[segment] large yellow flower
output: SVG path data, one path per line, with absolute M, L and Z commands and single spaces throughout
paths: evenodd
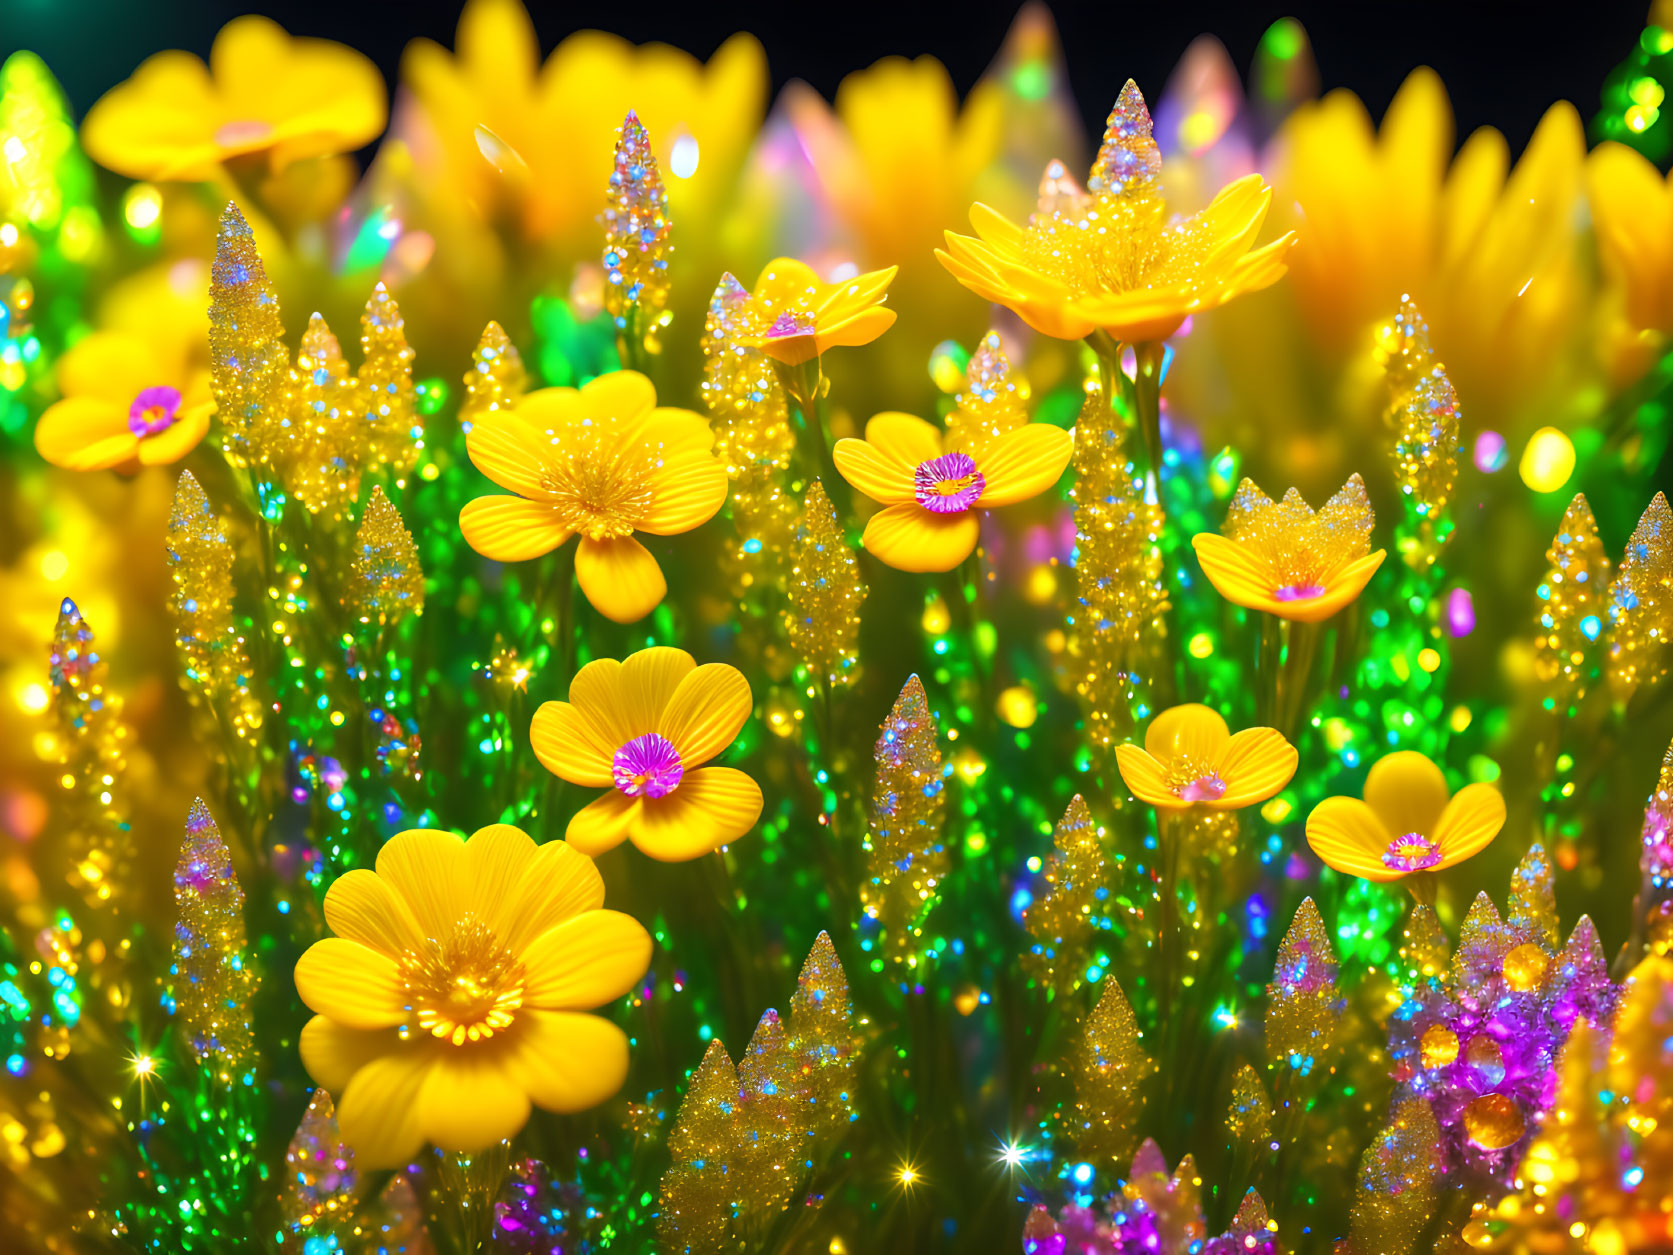
M 622 660 L 596 659 L 576 673 L 566 702 L 547 702 L 535 713 L 530 738 L 537 757 L 550 772 L 573 784 L 612 790 L 580 810 L 569 823 L 566 839 L 575 848 L 595 856 L 629 839 L 649 856 L 664 861 L 683 861 L 701 856 L 744 835 L 759 818 L 764 798 L 753 778 L 735 768 L 703 766 L 730 745 L 753 710 L 749 684 L 738 670 L 722 663 L 698 666 L 685 650 L 654 646 Z
M 1224 719 L 1210 707 L 1194 703 L 1175 706 L 1157 715 L 1146 730 L 1144 747 L 1126 743 L 1116 748 L 1118 770 L 1132 794 L 1162 811 L 1181 811 L 1196 808 L 1217 811 L 1238 810 L 1268 800 L 1289 784 L 1298 764 L 1298 752 L 1275 728 L 1257 727 L 1231 734 Z
M 656 607 L 667 590 L 658 562 L 632 534 L 671 535 L 689 531 L 711 518 L 725 501 L 728 481 L 724 465 L 710 452 L 714 437 L 706 420 L 691 411 L 657 407 L 653 384 L 637 372 L 619 371 L 596 378 L 581 389 L 549 388 L 528 395 L 511 411 L 488 414 L 466 433 L 467 452 L 475 465 L 498 485 L 519 495 L 478 497 L 463 508 L 459 522 L 466 541 L 480 554 L 503 563 L 538 557 L 579 535 L 574 568 L 582 590 L 595 608 L 616 622 L 635 622 Z
M 249 154 L 265 152 L 276 169 L 298 159 L 349 152 L 370 142 L 385 128 L 386 96 L 380 73 L 366 57 L 343 45 L 319 39 L 293 38 L 268 18 L 246 15 L 225 25 L 215 39 L 208 66 L 191 54 L 176 50 L 156 54 L 93 105 L 82 126 L 82 140 L 89 154 L 102 165 L 132 178 L 189 181 L 209 179 L 224 161 Z
M 1009 307 L 1038 332 L 1064 339 L 1080 339 L 1100 329 L 1118 342 L 1158 342 L 1173 334 L 1187 317 L 1273 283 L 1284 274 L 1293 233 L 1258 249 L 1251 249 L 1265 218 L 1272 191 L 1254 174 L 1226 186 L 1203 211 L 1185 220 L 1170 220 L 1160 184 L 1161 157 L 1153 138 L 1151 117 L 1135 84 L 1129 79 L 1111 112 L 1106 133 L 1084 192 L 1065 173 L 1048 175 L 1037 212 L 1021 227 L 980 202 L 972 206 L 971 219 L 980 239 L 947 232 L 947 248 L 936 255 L 958 281 L 986 299 Z
M 1598 246 L 1606 270 L 1624 294 L 1625 335 L 1621 346 L 1633 374 L 1640 373 L 1660 352 L 1668 335 L 1673 333 L 1673 180 L 1665 179 L 1649 160 L 1629 147 L 1613 142 L 1600 145 L 1589 157 L 1586 169 L 1589 198 Z
M 946 436 L 939 427 L 907 413 L 885 412 L 867 422 L 864 439 L 839 440 L 834 451 L 835 464 L 850 484 L 887 507 L 871 516 L 864 533 L 864 546 L 889 566 L 912 572 L 939 572 L 955 568 L 975 549 L 979 532 L 977 510 L 1016 504 L 1044 492 L 1059 479 L 1072 453 L 1072 434 L 1051 424 L 1036 423 L 1014 428 L 978 450 Z
M 1318 622 L 1328 618 L 1356 599 L 1382 562 L 1386 551 L 1368 552 L 1374 519 L 1363 482 L 1356 473 L 1316 514 L 1293 487 L 1280 502 L 1274 502 L 1251 481 L 1244 478 L 1228 510 L 1221 534 L 1200 533 L 1193 537 L 1193 547 L 1206 576 L 1219 593 L 1234 604 L 1294 621 Z
M 1361 799 L 1337 796 L 1325 799 L 1313 810 L 1306 823 L 1306 838 L 1318 857 L 1337 871 L 1374 881 L 1390 882 L 1421 872 L 1444 870 L 1480 852 L 1496 837 L 1506 819 L 1503 797 L 1490 784 L 1469 784 L 1452 796 L 1440 768 L 1419 752 L 1401 751 L 1384 756 L 1370 769 Z
M 34 432 L 35 447 L 49 463 L 71 470 L 119 469 L 125 471 L 175 462 L 186 456 L 204 437 L 215 409 L 207 370 L 191 366 L 177 345 L 120 332 L 97 332 L 76 343 L 58 362 L 57 377 L 61 398 L 43 413 Z
M 894 323 L 896 314 L 881 303 L 898 267 L 861 274 L 841 282 L 824 282 L 810 266 L 792 258 L 777 258 L 762 271 L 748 302 L 737 312 L 739 331 L 733 343 L 756 348 L 787 365 L 800 365 L 835 347 L 860 346 L 875 340 Z
M 339 1128 L 363 1167 L 391 1167 L 410 1159 L 426 1140 L 446 1150 L 474 1152 L 511 1137 L 524 1127 L 532 1105 L 564 1114 L 590 1108 L 616 1093 L 626 1076 L 629 1042 L 620 1028 L 586 1012 L 624 995 L 647 970 L 652 943 L 643 926 L 626 914 L 601 909 L 604 885 L 591 860 L 559 841 L 539 846 L 517 828 L 494 824 L 464 840 L 449 832 L 422 829 L 399 832 L 380 849 L 374 870 L 351 870 L 331 885 L 324 902 L 325 921 L 336 936 L 314 943 L 297 962 L 294 981 L 304 1004 L 317 1013 L 300 1034 L 301 1059 L 316 1082 L 336 1097 Z

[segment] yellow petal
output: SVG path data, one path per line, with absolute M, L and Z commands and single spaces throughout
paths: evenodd
M 534 500 L 548 500 L 549 496 L 546 486 L 551 472 L 552 438 L 510 412 L 496 411 L 483 416 L 466 435 L 467 452 L 472 463 L 495 484 L 516 495 Z
M 635 622 L 654 610 L 667 592 L 666 582 L 655 559 L 646 548 L 631 536 L 599 541 L 584 536 L 578 546 L 575 563 L 576 576 L 582 591 L 594 608 L 611 620 L 623 624 Z
M 34 434 L 35 448 L 47 462 L 68 470 L 86 471 L 107 469 L 118 466 L 137 456 L 140 440 L 129 430 L 126 410 L 112 402 L 90 397 L 71 397 L 57 402 L 48 408 L 37 422 Z
M 682 766 L 689 771 L 716 756 L 733 742 L 749 717 L 753 706 L 751 690 L 747 680 L 737 668 L 717 663 L 700 666 L 686 674 L 670 697 L 658 723 L 657 731 L 673 743 L 680 756 Z
M 1215 533 L 1200 533 L 1192 537 L 1192 545 L 1205 575 L 1216 590 L 1229 602 L 1248 608 L 1277 614 L 1278 604 L 1270 574 L 1264 564 L 1246 547 Z
M 874 415 L 866 424 L 865 441 L 884 456 L 905 464 L 910 470 L 924 461 L 940 456 L 943 451 L 943 435 L 940 428 L 914 415 L 902 412 L 885 411 Z
M 1061 476 L 1072 454 L 1072 437 L 1068 431 L 1050 424 L 1032 423 L 1006 433 L 996 439 L 977 467 L 987 482 L 977 505 L 984 508 L 1005 506 L 1032 498 L 1052 487 Z
M 138 336 L 114 332 L 96 332 L 87 336 L 65 351 L 58 364 L 56 373 L 60 394 L 65 397 L 99 398 L 116 403 L 124 414 L 141 390 L 154 385 L 175 385 L 179 364 L 166 361 L 155 346 Z
M 629 713 L 622 697 L 621 679 L 622 663 L 616 659 L 600 658 L 589 662 L 578 671 L 571 682 L 568 696 L 571 703 L 596 730 L 611 756 L 625 742 L 641 732 L 651 730 L 650 725 L 636 731 L 628 722 Z
M 335 1096 L 340 1096 L 351 1078 L 358 1070 L 377 1057 L 404 1049 L 395 1029 L 367 1030 L 349 1028 L 324 1016 L 313 1016 L 304 1027 L 299 1038 L 299 1053 L 305 1068 L 315 1083 Z
M 425 935 L 415 916 L 394 888 L 370 869 L 359 868 L 348 871 L 333 883 L 324 898 L 324 916 L 328 928 L 339 937 L 359 942 L 392 958 L 398 958 L 404 951 L 422 946 Z
M 633 418 L 655 407 L 656 397 L 654 386 L 645 375 L 630 370 L 620 370 L 601 375 L 586 384 L 581 390 L 581 397 L 591 415 L 623 418 Z
M 843 316 L 875 304 L 880 300 L 898 273 L 898 266 L 891 266 L 884 269 L 862 273 L 840 284 L 829 285 L 830 291 L 816 306 L 815 312 L 822 325 L 828 315 Z
M 588 787 L 604 787 L 613 784 L 612 767 L 614 753 L 623 742 L 613 742 L 581 710 L 567 702 L 544 702 L 536 712 L 531 723 L 530 744 L 537 758 L 549 772 L 568 782 Z
M 478 553 L 494 561 L 505 562 L 521 561 L 541 556 L 563 544 L 569 537 L 569 531 L 556 522 L 549 506 L 518 497 L 488 496 L 472 500 L 460 511 L 460 529 L 468 545 Z
M 331 937 L 316 942 L 297 960 L 294 976 L 297 992 L 307 1007 L 349 1028 L 372 1029 L 396 1027 L 407 1017 L 397 966 L 393 959 L 356 941 Z
M 1215 769 L 1227 786 L 1223 797 L 1205 802 L 1209 809 L 1224 810 L 1238 809 L 1264 801 L 1281 791 L 1293 777 L 1299 761 L 1298 751 L 1275 728 L 1244 729 L 1233 735 L 1222 750 Z
M 833 458 L 838 469 L 849 484 L 868 497 L 885 505 L 892 505 L 914 501 L 913 467 L 862 439 L 845 438 L 837 442 L 833 450 Z
M 537 848 L 535 842 L 523 831 L 511 825 L 495 824 L 476 830 L 465 843 L 463 864 L 464 878 L 456 890 L 464 899 L 467 909 L 486 923 L 497 936 L 504 937 L 515 921 L 513 912 L 517 906 L 517 890 L 532 863 Z
M 620 674 L 619 689 L 624 721 L 632 737 L 657 731 L 674 695 L 697 666 L 691 655 L 682 649 L 664 646 L 656 646 L 635 652 L 623 662 Z
M 835 347 L 857 347 L 870 343 L 878 338 L 892 326 L 897 317 L 894 310 L 880 306 L 873 306 L 828 328 L 821 326 L 815 339 L 818 350 L 822 352 Z
M 1438 821 L 1448 803 L 1449 791 L 1442 771 L 1423 754 L 1413 751 L 1399 751 L 1383 756 L 1371 767 L 1364 786 L 1363 797 L 1393 838 L 1413 832 L 1434 841 Z
M 512 895 L 511 924 L 502 937 L 508 948 L 517 953 L 535 937 L 571 917 L 600 907 L 604 899 L 603 880 L 591 859 L 564 842 L 550 841 L 538 847 Z
M 579 1013 L 532 1010 L 521 1018 L 505 1058 L 505 1066 L 532 1101 L 543 1109 L 562 1114 L 582 1111 L 604 1102 L 620 1089 L 626 1078 L 628 1066 L 628 1041 L 621 1029 L 598 1016 Z
M 1140 800 L 1161 809 L 1180 810 L 1187 809 L 1191 804 L 1184 801 L 1167 787 L 1165 767 L 1146 751 L 1131 743 L 1116 746 L 1117 767 L 1122 779 L 1131 793 Z
M 1358 799 L 1332 796 L 1324 800 L 1310 813 L 1305 830 L 1308 843 L 1322 861 L 1339 872 L 1378 882 L 1392 882 L 1405 874 L 1386 865 L 1381 859 L 1393 839 L 1370 806 Z
M 196 447 L 207 433 L 215 408 L 213 401 L 197 405 L 189 409 L 183 407 L 172 424 L 166 430 L 141 438 L 138 443 L 138 454 L 141 464 L 146 466 L 167 465 L 182 459 Z
M 1447 805 L 1436 825 L 1432 839 L 1439 848 L 1442 856 L 1436 870 L 1453 866 L 1478 853 L 1492 842 L 1504 825 L 1506 810 L 1502 795 L 1492 785 L 1477 783 L 1465 786 Z
M 574 916 L 539 936 L 520 953 L 528 976 L 523 996 L 527 1006 L 550 1010 L 584 1010 L 598 1007 L 626 994 L 647 971 L 651 954 L 651 937 L 634 917 L 611 910 L 597 910 Z
M 1182 755 L 1187 755 L 1206 768 L 1216 764 L 1227 745 L 1230 733 L 1224 719 L 1210 707 L 1195 702 L 1175 706 L 1157 715 L 1147 728 L 1144 748 L 1150 756 L 1165 764 Z
M 721 767 L 709 767 L 687 772 L 674 792 L 660 799 L 644 799 L 637 823 L 630 835 L 635 845 L 650 857 L 666 862 L 684 861 L 705 854 L 744 835 L 755 823 L 764 805 L 761 790 L 753 779 L 739 770 Z
M 670 456 L 651 478 L 651 506 L 637 524 L 638 530 L 657 535 L 671 535 L 690 531 L 712 518 L 726 501 L 729 482 L 725 466 L 707 451 L 693 451 Z
M 426 1139 L 442 1149 L 466 1153 L 483 1150 L 520 1132 L 531 1114 L 528 1097 L 515 1073 L 506 1064 L 507 1048 L 492 1048 L 486 1049 L 443 1047 L 434 1051 L 417 1101 L 418 1121 Z
M 967 558 L 976 546 L 979 536 L 979 524 L 974 513 L 936 514 L 914 503 L 891 505 L 870 517 L 862 537 L 864 547 L 887 565 L 903 571 L 923 573 L 951 570 Z
M 394 834 L 381 848 L 375 860 L 375 871 L 401 895 L 428 937 L 446 937 L 457 923 L 459 912 L 453 893 L 460 880 L 464 855 L 462 840 L 453 833 L 431 829 L 413 829 Z
M 356 1166 L 364 1171 L 400 1166 L 415 1157 L 425 1140 L 418 1101 L 429 1073 L 431 1051 L 411 1045 L 404 1050 L 380 1056 L 356 1070 L 337 1099 L 336 1116 L 342 1139 L 354 1150 Z
M 572 817 L 566 829 L 565 840 L 574 849 L 587 856 L 596 857 L 614 848 L 627 838 L 631 829 L 639 818 L 640 799 L 612 789 L 586 806 Z
M 692 452 L 709 452 L 714 447 L 715 435 L 707 419 L 692 411 L 669 407 L 659 407 L 648 412 L 640 421 L 639 434 L 641 439 L 657 447 L 665 457 Z

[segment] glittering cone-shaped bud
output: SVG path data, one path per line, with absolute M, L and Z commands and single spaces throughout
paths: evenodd
M 1428 324 L 1409 297 L 1404 297 L 1394 318 L 1377 329 L 1377 356 L 1383 370 L 1391 401 L 1388 417 L 1396 425 L 1399 420 L 1399 408 L 1424 378 L 1428 377 L 1438 365 L 1431 342 Z
M 1023 957 L 1024 970 L 1031 978 L 1064 994 L 1079 986 L 1089 963 L 1089 946 L 1098 916 L 1105 913 L 1108 895 L 1107 870 L 1101 835 L 1082 796 L 1075 794 L 1054 832 L 1055 849 L 1044 870 L 1043 881 L 1022 920 L 1033 941 Z
M 1413 907 L 1404 927 L 1399 952 L 1402 965 L 1410 975 L 1409 984 L 1418 985 L 1443 978 L 1447 972 L 1451 954 L 1450 942 L 1433 908 L 1419 903 Z
M 251 1005 L 258 983 L 247 944 L 243 911 L 244 895 L 232 868 L 228 850 L 205 804 L 196 799 L 190 810 L 173 880 L 177 919 L 174 931 L 172 997 L 195 1059 L 223 1084 L 232 1084 L 250 1072 L 256 1051 L 251 1036 Z
M 1079 1040 L 1073 1045 L 1070 1063 L 1074 1087 L 1074 1119 L 1068 1135 L 1078 1155 L 1110 1165 L 1119 1164 L 1135 1144 L 1137 1125 L 1145 1103 L 1143 1082 L 1156 1069 L 1153 1061 L 1143 1050 L 1136 1018 L 1127 997 L 1113 977 L 1109 978 Z
M 811 1115 L 800 1089 L 801 1066 L 776 1011 L 769 1009 L 762 1017 L 737 1068 L 740 1092 L 738 1152 L 732 1168 L 734 1183 L 752 1231 L 760 1232 L 788 1202 L 811 1164 Z
M 1072 222 L 1080 220 L 1091 206 L 1094 198 L 1084 190 L 1062 160 L 1054 158 L 1047 163 L 1038 187 L 1036 208 L 1030 219 L 1030 226 L 1059 216 Z
M 460 426 L 467 431 L 486 414 L 514 407 L 525 394 L 527 382 L 526 370 L 518 350 L 497 322 L 489 321 L 472 356 L 472 364 L 464 378 L 465 395 L 459 409 Z
M 1452 957 L 1451 980 L 1455 996 L 1472 1009 L 1484 1010 L 1497 1001 L 1504 959 L 1515 946 L 1515 938 L 1503 922 L 1496 907 L 1486 893 L 1482 891 L 1473 902 L 1460 928 L 1458 945 Z
M 1113 761 L 1113 747 L 1126 739 L 1136 724 L 1135 708 L 1147 691 L 1165 629 L 1166 594 L 1160 538 L 1165 517 L 1159 505 L 1145 499 L 1137 473 L 1124 448 L 1123 426 L 1096 385 L 1089 387 L 1076 424 L 1073 498 L 1076 533 L 1075 578 L 1076 598 L 1068 613 L 1075 687 L 1086 721 L 1086 735 L 1095 753 Z
M 380 485 L 374 487 L 357 530 L 347 597 L 348 606 L 362 623 L 392 624 L 408 614 L 422 614 L 424 599 L 424 576 L 414 540 Z
M 1417 571 L 1431 566 L 1454 527 L 1444 511 L 1455 488 L 1460 437 L 1460 416 L 1457 396 L 1441 364 L 1435 360 L 1428 338 L 1427 326 L 1408 299 L 1392 323 L 1381 330 L 1380 343 L 1390 396 L 1391 458 L 1395 478 L 1407 506 L 1407 516 L 1398 530 L 1397 547 L 1404 560 Z
M 658 1233 L 666 1250 L 684 1255 L 710 1255 L 726 1249 L 740 1195 L 731 1169 L 739 1161 L 740 1117 L 739 1077 L 720 1040 L 712 1040 L 681 1101 L 667 1142 L 672 1164 L 662 1178 Z
M 867 863 L 861 898 L 866 914 L 885 929 L 890 956 L 897 961 L 916 961 L 915 943 L 927 915 L 939 898 L 938 885 L 947 872 L 948 856 L 943 835 L 945 816 L 945 774 L 937 741 L 938 727 L 919 677 L 911 675 L 881 728 L 875 748 L 876 775 L 871 808 L 871 822 L 865 841 Z
M 276 411 L 288 382 L 290 363 L 275 289 L 268 278 L 248 224 L 236 203 L 229 202 L 221 217 L 211 277 L 209 328 L 212 391 L 226 436 L 227 454 L 236 465 L 262 464 L 282 416 Z
M 1604 550 L 1589 503 L 1583 494 L 1577 494 L 1567 509 L 1547 555 L 1548 569 L 1538 589 L 1538 628 L 1535 640 L 1535 674 L 1560 714 L 1568 711 L 1589 690 L 1594 668 L 1589 652 L 1608 616 L 1607 603 L 1611 564 Z
M 1264 1153 L 1271 1139 L 1273 1111 L 1265 1086 L 1257 1070 L 1246 1061 L 1240 1064 L 1234 1076 L 1231 1097 L 1227 1117 L 1227 1132 L 1232 1142 L 1248 1155 Z
M 1027 385 L 1015 379 L 997 333 L 989 331 L 980 341 L 967 364 L 967 388 L 957 395 L 955 407 L 947 417 L 947 448 L 967 451 L 978 461 L 997 438 L 1027 423 Z
M 253 742 L 262 720 L 261 706 L 249 689 L 251 670 L 244 639 L 236 626 L 233 603 L 233 550 L 222 519 L 212 507 L 201 486 L 188 470 L 181 472 L 177 485 L 165 543 L 175 590 L 171 599 L 177 644 L 188 689 L 222 710 L 240 738 Z
M 324 1089 L 316 1088 L 287 1149 L 280 1204 L 281 1220 L 293 1233 L 328 1230 L 336 1218 L 347 1218 L 355 1204 L 357 1181 L 352 1149 L 341 1140 L 331 1097 Z
M 359 390 L 351 379 L 337 339 L 323 318 L 314 313 L 300 344 L 284 408 L 289 421 L 282 438 L 276 435 L 268 453 L 279 468 L 286 488 L 313 514 L 328 512 L 337 517 L 358 494 L 364 450 L 362 425 L 357 412 Z
M 1161 200 L 1162 156 L 1153 135 L 1152 119 L 1143 96 L 1134 82 L 1129 79 L 1122 88 L 1107 120 L 1105 132 L 1088 181 L 1088 190 L 1096 194 L 1109 194 L 1132 200 Z
M 1440 1132 L 1427 1100 L 1414 1097 L 1401 1100 L 1394 1108 L 1389 1124 L 1364 1152 L 1351 1211 L 1350 1232 L 1354 1250 L 1394 1255 L 1409 1253 L 1429 1220 L 1435 1205 L 1437 1180 L 1444 1167 Z
M 1619 701 L 1625 701 L 1642 686 L 1659 683 L 1668 673 L 1668 642 L 1673 633 L 1673 513 L 1664 494 L 1658 492 L 1640 519 L 1630 539 L 1609 595 L 1609 618 L 1606 668 L 1612 694 Z
M 788 1020 L 790 1042 L 802 1072 L 799 1085 L 809 1108 L 808 1121 L 816 1136 L 837 1134 L 853 1120 L 858 1061 L 858 1048 L 847 978 L 829 935 L 822 931 L 817 937 L 798 976 L 797 988 L 792 996 Z
M 1333 1046 L 1341 1010 L 1335 982 L 1339 964 L 1325 926 L 1311 897 L 1304 899 L 1279 947 L 1272 983 L 1268 986 L 1265 1031 L 1268 1056 L 1275 1067 L 1289 1067 L 1305 1073 L 1328 1058 Z
M 652 348 L 657 329 L 666 325 L 670 285 L 667 262 L 673 250 L 667 195 L 648 134 L 631 109 L 618 133 L 604 211 L 605 240 L 603 259 L 605 275 L 605 307 L 623 332 L 640 338 Z
M 361 343 L 364 357 L 357 376 L 368 434 L 369 464 L 389 466 L 398 482 L 413 470 L 422 447 L 423 425 L 417 407 L 413 371 L 414 352 L 407 343 L 400 309 L 381 281 L 370 295 L 361 318 Z
M 1203 1249 L 1204 1255 L 1274 1255 L 1276 1248 L 1274 1227 L 1264 1202 L 1257 1191 L 1251 1188 L 1246 1193 L 1226 1233 L 1209 1241 Z
M 837 520 L 836 512 L 818 479 L 807 488 L 802 512 L 790 545 L 784 620 L 791 647 L 820 687 L 837 687 L 851 682 L 857 661 L 860 608 L 866 594 L 857 559 Z
M 1550 1018 L 1566 1030 L 1581 1018 L 1597 1024 L 1607 1024 L 1615 1011 L 1619 988 L 1610 978 L 1608 962 L 1595 926 L 1589 917 L 1583 915 L 1577 921 L 1562 949 L 1546 970 L 1543 994 Z
M 1673 744 L 1664 756 L 1656 788 L 1648 800 L 1641 832 L 1640 868 L 1649 885 L 1650 899 L 1644 905 L 1647 910 L 1673 898 Z
M 1531 942 L 1552 953 L 1559 949 L 1560 939 L 1555 899 L 1554 873 L 1551 861 L 1541 845 L 1535 843 L 1519 862 L 1512 875 L 1507 923 L 1518 943 Z

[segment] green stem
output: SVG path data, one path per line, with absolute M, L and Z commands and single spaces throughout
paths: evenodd
M 826 433 L 825 417 L 821 409 L 819 396 L 821 382 L 819 358 L 793 365 L 774 360 L 774 368 L 790 406 L 792 423 L 805 467 L 820 479 L 839 514 L 846 516 L 852 512 L 852 497 L 847 483 L 837 470 Z
M 1145 341 L 1132 345 L 1136 360 L 1135 394 L 1136 416 L 1144 445 L 1147 471 L 1146 496 L 1155 499 L 1159 493 L 1163 448 L 1160 427 L 1160 393 L 1164 347 L 1160 341 Z

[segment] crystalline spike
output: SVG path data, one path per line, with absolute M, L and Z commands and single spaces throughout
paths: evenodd
M 1145 1103 L 1143 1083 L 1156 1066 L 1143 1049 L 1137 1022 L 1129 1001 L 1114 977 L 1106 978 L 1106 985 L 1070 1058 L 1075 1092 L 1074 1121 L 1068 1132 L 1079 1156 L 1116 1167 L 1134 1143 L 1137 1124 Z M 1146 1143 L 1158 1163 L 1155 1170 L 1166 1175 L 1166 1167 L 1153 1143 Z M 1146 1150 L 1141 1146 L 1138 1157 L 1145 1160 Z M 1139 1159 L 1134 1160 L 1134 1172 L 1139 1172 Z
M 821 481 L 814 479 L 806 491 L 801 516 L 790 545 L 784 623 L 792 647 L 807 668 L 809 676 L 821 686 L 841 686 L 852 682 L 857 664 L 861 605 L 866 594 L 856 554 L 847 542 Z
M 1618 702 L 1628 700 L 1640 687 L 1662 682 L 1668 671 L 1668 641 L 1673 635 L 1673 511 L 1664 494 L 1658 491 L 1635 527 L 1609 593 L 1609 629 L 1606 666 L 1612 694 Z
M 472 356 L 472 365 L 464 377 L 465 395 L 459 410 L 460 426 L 467 432 L 488 413 L 513 408 L 526 392 L 526 371 L 518 350 L 498 323 L 489 321 Z
M 211 276 L 210 328 L 211 383 L 219 417 L 227 435 L 227 452 L 236 464 L 254 466 L 264 462 L 273 427 L 280 418 L 274 411 L 287 382 L 290 365 L 276 293 L 256 249 L 250 226 L 235 202 L 229 202 L 221 216 Z
M 606 283 L 605 304 L 619 329 L 627 333 L 631 315 L 634 333 L 653 345 L 657 329 L 665 323 L 669 292 L 668 259 L 672 251 L 666 192 L 648 134 L 632 109 L 619 130 L 604 212 L 605 240 L 603 259 Z
M 1534 942 L 1549 952 L 1554 952 L 1559 944 L 1553 867 L 1542 846 L 1534 844 L 1518 864 L 1512 876 L 1507 924 L 1520 940 Z
M 949 858 L 942 834 L 945 820 L 945 774 L 937 741 L 938 725 L 921 682 L 915 674 L 909 678 L 882 727 L 875 747 L 876 775 L 871 808 L 871 822 L 865 842 L 868 870 L 860 891 L 865 913 L 885 928 L 890 957 L 903 963 L 914 953 L 925 918 L 938 899 L 938 885 L 947 872 Z
M 1105 133 L 1088 181 L 1088 190 L 1095 194 L 1107 192 L 1129 198 L 1159 199 L 1161 195 L 1160 177 L 1163 159 L 1153 136 L 1153 123 L 1144 99 L 1135 82 L 1129 78 L 1122 88 L 1108 118 Z
M 1610 568 L 1591 508 L 1583 494 L 1577 494 L 1567 509 L 1547 555 L 1548 569 L 1538 589 L 1534 671 L 1560 712 L 1566 712 L 1586 694 L 1592 673 L 1588 656 L 1606 618 Z
M 173 997 L 195 1059 L 223 1086 L 233 1085 L 249 1072 L 256 1056 L 251 1027 L 251 1005 L 258 983 L 247 943 L 243 913 L 244 895 L 232 867 L 229 851 L 206 805 L 198 798 L 190 809 L 173 880 L 177 917 L 174 933 Z
M 347 603 L 362 623 L 392 624 L 408 614 L 422 614 L 424 599 L 424 576 L 415 543 L 397 510 L 378 484 L 373 490 L 356 533 Z
M 412 377 L 415 355 L 404 334 L 404 322 L 395 299 L 380 280 L 369 297 L 361 319 L 361 342 L 364 358 L 357 377 L 368 435 L 365 441 L 371 463 L 390 467 L 398 482 L 416 466 L 423 437 L 423 422 L 418 412 L 416 388 Z
M 1032 978 L 1054 986 L 1062 994 L 1078 987 L 1088 966 L 1088 948 L 1102 900 L 1108 895 L 1106 862 L 1098 829 L 1082 796 L 1076 794 L 1053 832 L 1055 849 L 1043 872 L 1044 885 L 1024 914 L 1024 925 L 1034 942 L 1023 957 L 1024 968 Z
M 1311 897 L 1304 899 L 1279 947 L 1272 984 L 1267 988 L 1268 1002 L 1265 1021 L 1267 1053 L 1274 1066 L 1308 1071 L 1333 1048 L 1339 1017 L 1339 1000 L 1335 984 L 1338 964 L 1328 933 Z

